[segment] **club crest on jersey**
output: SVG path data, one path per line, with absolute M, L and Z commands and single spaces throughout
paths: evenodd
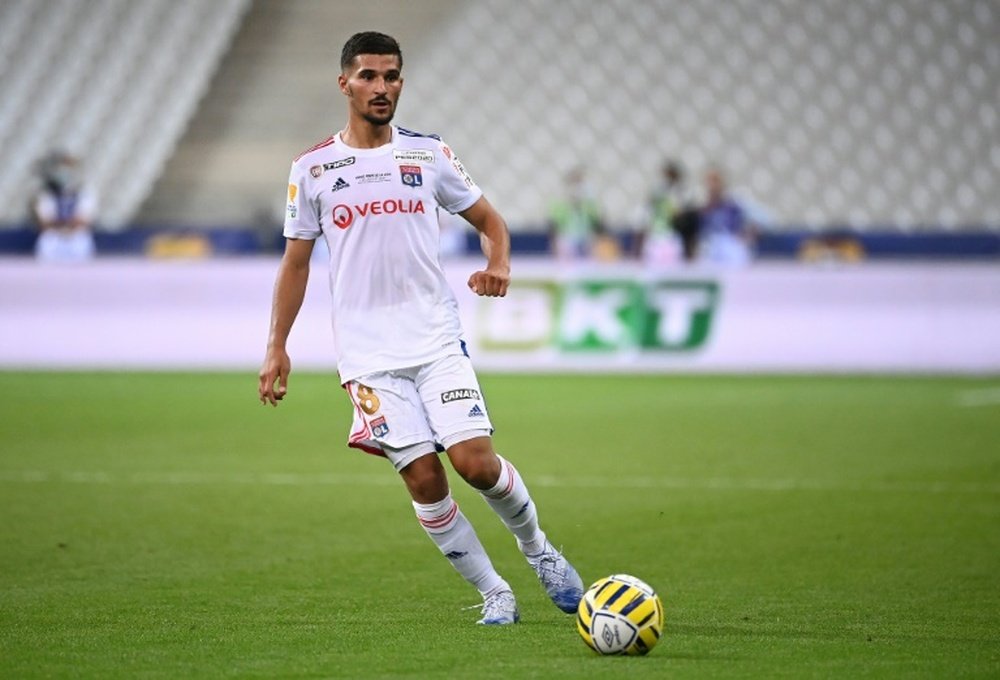
M 403 185 L 414 187 L 422 186 L 422 174 L 421 167 L 416 165 L 399 165 Z
M 372 428 L 372 432 L 375 437 L 383 437 L 388 434 L 389 428 L 383 415 L 369 422 Z

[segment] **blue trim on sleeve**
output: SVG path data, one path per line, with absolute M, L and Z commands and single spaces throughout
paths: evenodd
M 425 138 L 429 138 L 433 139 L 437 141 L 441 141 L 441 137 L 436 134 L 426 134 L 414 131 L 404 128 L 397 126 L 397 130 L 399 134 L 405 136 L 410 137 Z

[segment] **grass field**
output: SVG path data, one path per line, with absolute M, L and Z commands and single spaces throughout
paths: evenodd
M 254 374 L 5 373 L 0 382 L 0 678 L 67 677 L 618 678 L 999 677 L 1000 665 L 1000 387 L 995 379 L 872 377 L 620 377 L 482 376 L 495 424 L 497 448 L 516 463 L 532 489 L 544 526 L 589 582 L 609 573 L 630 572 L 658 587 L 666 607 L 666 633 L 648 658 L 597 658 L 579 640 L 571 619 L 551 606 L 501 524 L 469 489 L 456 487 L 456 496 L 519 598 L 523 623 L 502 629 L 476 627 L 478 595 L 452 570 L 417 525 L 404 490 L 387 463 L 343 446 L 350 415 L 346 398 L 330 376 L 293 374 L 290 397 L 277 410 L 258 405 Z

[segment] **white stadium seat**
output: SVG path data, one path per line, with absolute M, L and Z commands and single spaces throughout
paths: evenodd
M 522 0 L 393 0 L 380 7 L 402 39 L 409 73 L 399 121 L 414 129 L 440 133 L 451 143 L 514 227 L 540 224 L 569 167 L 584 165 L 613 225 L 633 219 L 665 157 L 680 159 L 697 183 L 708 164 L 723 166 L 734 185 L 751 195 L 784 225 L 816 227 L 831 225 L 922 227 L 1000 226 L 1000 41 L 1000 8 L 994 0 L 844 2 L 840 0 Z M 291 154 L 287 140 L 307 147 L 306 128 L 330 131 L 343 117 L 334 79 L 343 21 L 366 17 L 365 8 L 318 0 L 87 0 L 5 0 L 0 9 L 0 223 L 21 219 L 33 161 L 57 144 L 82 154 L 103 198 L 103 222 L 113 228 L 143 218 L 248 223 L 263 204 L 280 206 L 280 191 Z M 253 65 L 227 62 L 229 78 L 209 85 L 244 16 L 255 18 L 242 28 L 253 37 L 231 43 Z M 239 184 L 227 175 L 234 159 L 247 160 Z M 198 157 L 206 135 L 213 139 L 213 162 Z M 222 204 L 212 186 L 225 186 L 232 203 Z M 199 101 L 208 107 L 205 119 L 197 119 Z M 188 128 L 197 128 L 198 138 L 185 143 Z

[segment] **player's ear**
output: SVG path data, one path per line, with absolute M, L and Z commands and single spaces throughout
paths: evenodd
M 342 73 L 338 75 L 338 85 L 341 92 L 345 95 L 350 96 L 346 74 Z

